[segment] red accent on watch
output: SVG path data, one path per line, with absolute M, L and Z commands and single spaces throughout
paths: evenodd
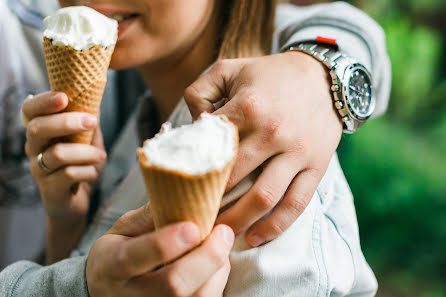
M 336 40 L 337 39 L 333 39 L 320 36 L 317 36 L 316 38 L 316 42 L 319 43 L 323 43 L 332 45 L 336 46 L 337 45 Z

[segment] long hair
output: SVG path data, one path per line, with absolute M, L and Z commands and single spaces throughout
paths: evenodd
M 272 36 L 274 28 L 274 19 L 277 0 L 223 0 L 220 31 L 221 37 L 218 55 L 218 59 L 237 58 L 259 56 L 269 54 L 271 49 Z

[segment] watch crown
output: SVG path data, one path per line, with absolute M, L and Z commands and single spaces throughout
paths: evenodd
M 334 84 L 331 86 L 331 90 L 335 92 L 339 91 L 340 88 L 338 84 Z

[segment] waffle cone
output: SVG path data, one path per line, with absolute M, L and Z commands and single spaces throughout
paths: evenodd
M 46 63 L 51 91 L 64 92 L 68 97 L 68 105 L 65 111 L 69 111 L 86 112 L 96 116 L 99 116 L 101 102 L 107 78 L 107 71 L 114 48 L 114 46 L 104 49 L 99 46 L 94 46 L 87 50 L 78 51 L 69 46 L 63 46 L 53 45 L 50 39 L 44 37 L 43 44 Z M 64 137 L 64 141 L 90 144 L 93 136 L 93 131 L 85 132 Z
M 182 221 L 191 221 L 197 224 L 200 230 L 202 240 L 212 231 L 220 206 L 222 197 L 228 180 L 236 159 L 238 147 L 238 134 L 236 133 L 236 140 L 233 158 L 220 170 L 215 169 L 204 174 L 196 175 L 191 175 L 180 171 L 163 168 L 150 163 L 141 147 L 137 149 L 137 155 L 150 202 L 150 206 L 154 222 L 155 228 L 158 229 L 166 225 Z

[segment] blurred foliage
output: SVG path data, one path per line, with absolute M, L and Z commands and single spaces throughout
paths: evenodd
M 385 116 L 369 122 L 353 136 L 344 136 L 338 151 L 342 165 L 354 194 L 364 254 L 376 273 L 380 286 L 378 296 L 399 296 L 446 297 L 446 189 L 446 0 L 353 0 L 349 2 L 365 11 L 381 24 L 386 32 L 388 51 L 392 64 L 392 94 L 388 112 Z

